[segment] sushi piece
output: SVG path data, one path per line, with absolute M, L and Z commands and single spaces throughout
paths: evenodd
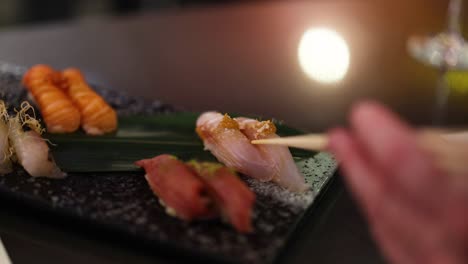
M 159 197 L 160 201 L 166 208 L 166 212 L 171 215 L 189 221 L 202 218 L 209 218 L 215 216 L 216 212 L 211 199 L 208 194 L 208 189 L 204 182 L 184 163 L 173 156 L 164 154 L 150 159 L 146 159 L 138 161 L 134 164 L 145 169 L 146 173 L 145 177 L 153 192 Z
M 57 83 L 60 79 L 60 74 L 48 66 L 44 65 L 36 65 L 29 69 L 23 77 L 22 82 L 34 99 L 40 110 L 47 127 L 48 132 L 53 133 L 67 133 L 76 131 L 80 125 L 80 114 L 78 110 L 64 92 L 58 87 Z
M 206 149 L 210 151 L 218 160 L 227 166 L 248 176 L 264 181 L 273 181 L 287 189 L 296 192 L 301 192 L 308 189 L 304 178 L 299 171 L 288 148 L 280 146 L 252 145 L 250 142 L 255 139 L 278 137 L 275 125 L 269 121 L 260 122 L 254 119 L 242 118 L 237 118 L 233 119 L 226 115 L 222 115 L 216 112 L 208 112 L 203 114 L 198 118 L 196 131 L 204 143 Z
M 274 170 L 273 181 L 289 190 L 296 192 L 301 192 L 307 190 L 308 187 L 303 176 L 299 171 L 288 148 L 284 146 L 270 145 L 257 145 L 256 148 L 261 152 L 262 156 L 274 166 Z M 250 140 L 274 138 L 280 137 L 276 133 L 276 126 L 270 121 L 260 121 L 243 117 L 241 118 L 235 118 L 235 119 L 244 135 Z
M 115 131 L 117 127 L 117 114 L 113 108 L 87 84 L 83 76 L 79 70 L 71 68 L 63 71 L 62 74 L 63 78 L 62 87 L 66 92 L 78 109 L 81 114 L 82 120 L 82 127 L 87 134 L 94 135 L 100 135 Z
M 8 137 L 9 131 L 7 123 L 9 118 L 8 114 L 7 109 L 4 102 L 0 100 L 0 175 L 4 175 L 12 171 L 12 164 L 10 158 L 11 156 L 11 152 Z
M 170 215 L 189 221 L 216 217 L 220 214 L 240 232 L 247 233 L 252 231 L 252 226 L 251 222 L 253 206 L 255 201 L 255 195 L 237 176 L 233 171 L 222 165 L 217 163 L 200 162 L 192 161 L 186 164 L 171 155 L 163 154 L 150 159 L 141 160 L 136 162 L 136 165 L 144 168 L 146 172 L 145 176 L 152 190 L 159 198 L 162 205 L 166 207 L 166 212 Z
M 187 164 L 192 167 L 204 181 L 208 187 L 209 193 L 222 215 L 224 219 L 228 221 L 238 231 L 244 233 L 248 233 L 252 231 L 252 225 L 251 221 L 253 208 L 255 200 L 255 194 L 246 186 L 244 182 L 239 179 L 235 172 L 218 163 L 202 162 L 191 161 Z
M 22 102 L 20 110 L 15 117 L 9 119 L 9 139 L 14 150 L 14 152 L 19 163 L 32 177 L 44 177 L 60 179 L 66 176 L 58 167 L 55 162 L 47 144 L 41 136 L 43 130 L 35 117 L 28 114 L 27 112 L 32 110 L 32 106 L 26 102 Z M 23 126 L 27 126 L 30 130 L 26 131 L 23 130 Z
M 199 117 L 196 124 L 196 131 L 203 141 L 205 148 L 210 151 L 220 162 L 233 169 L 239 172 L 262 181 L 271 181 L 275 175 L 274 168 L 261 154 L 259 150 L 251 144 L 249 139 L 240 131 L 238 123 L 230 117 L 216 112 L 206 112 Z

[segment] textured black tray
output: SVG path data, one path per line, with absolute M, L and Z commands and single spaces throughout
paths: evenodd
M 37 179 L 29 177 L 21 168 L 17 168 L 14 173 L 0 178 L 0 196 L 20 203 L 27 207 L 38 209 L 53 217 L 62 217 L 68 221 L 72 219 L 105 231 L 109 231 L 118 236 L 141 243 L 149 247 L 177 250 L 183 255 L 193 255 L 228 263 L 272 263 L 307 211 L 311 209 L 316 198 L 326 187 L 336 168 L 334 160 L 327 154 L 321 153 L 298 162 L 312 188 L 309 192 L 299 195 L 288 192 L 272 184 L 259 182 L 249 179 L 244 179 L 257 194 L 254 216 L 255 233 L 247 235 L 238 234 L 230 227 L 216 220 L 187 223 L 171 217 L 166 214 L 149 188 L 141 173 L 135 172 L 91 173 L 72 173 L 64 180 Z M 159 102 L 147 102 L 138 98 L 133 98 L 112 90 L 96 88 L 117 110 L 120 116 L 137 114 L 154 115 L 163 114 L 172 115 L 174 108 Z M 7 64 L 0 64 L 0 96 L 12 106 L 17 106 L 28 97 L 19 81 L 25 69 Z

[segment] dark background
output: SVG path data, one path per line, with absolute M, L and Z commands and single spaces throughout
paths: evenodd
M 73 64 L 88 73 L 92 81 L 98 84 L 125 90 L 132 89 L 133 94 L 151 99 L 158 99 L 195 111 L 209 110 L 222 104 L 224 110 L 274 117 L 287 121 L 292 125 L 309 131 L 323 131 L 338 124 L 344 124 L 349 107 L 359 99 L 372 98 L 384 102 L 415 125 L 428 126 L 434 124 L 435 91 L 439 72 L 412 60 L 406 51 L 406 39 L 412 35 L 431 35 L 446 28 L 446 10 L 448 1 L 417 1 L 323 0 L 296 1 L 192 0 L 17 0 L 1 0 L 0 4 L 1 60 L 26 66 L 38 63 L 48 63 L 59 68 Z M 307 27 L 316 24 L 332 25 L 349 41 L 351 52 L 351 66 L 346 78 L 337 88 L 327 89 L 303 75 L 298 66 L 295 52 L 299 38 Z M 451 94 L 448 106 L 444 111 L 445 118 L 438 125 L 463 127 L 468 116 L 468 92 Z M 232 98 L 213 94 L 208 86 L 221 86 L 230 93 L 241 85 L 250 95 L 232 94 Z M 213 96 L 219 104 L 209 104 L 202 100 L 193 100 L 188 95 L 183 101 L 179 94 Z M 263 107 L 255 107 L 254 98 L 267 98 L 271 93 L 271 99 L 262 101 Z M 125 59 L 125 64 L 116 65 L 112 59 L 118 57 Z M 86 56 L 67 54 L 66 50 L 82 53 Z M 239 103 L 244 97 L 248 102 L 240 107 Z M 47 45 L 58 51 L 44 50 Z M 105 59 L 88 60 L 97 56 Z M 325 114 L 310 116 L 318 111 Z M 143 67 L 135 70 L 139 63 Z M 148 78 L 149 74 L 156 78 Z
M 191 7 L 232 3 L 247 2 L 242 0 L 43 0 L 39 1 L 35 0 L 2 0 L 0 3 L 0 26 L 6 26 L 20 24 L 26 24 L 57 21 L 64 20 L 69 20 L 85 16 L 104 15 L 113 15 L 134 14 L 142 11 L 155 10 L 170 8 Z

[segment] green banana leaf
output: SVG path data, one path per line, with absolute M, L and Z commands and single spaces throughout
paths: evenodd
M 195 123 L 199 113 L 173 113 L 153 116 L 131 116 L 119 118 L 119 128 L 116 133 L 100 136 L 90 136 L 80 132 L 68 134 L 45 134 L 44 137 L 52 143 L 51 149 L 55 159 L 60 168 L 67 172 L 102 172 L 135 171 L 140 169 L 134 165 L 135 161 L 165 153 L 174 155 L 184 160 L 195 159 L 206 161 L 213 161 L 217 160 L 208 152 L 204 150 L 202 142 L 195 132 Z M 281 124 L 277 124 L 279 135 L 283 136 L 300 134 L 301 132 Z M 307 151 L 292 149 L 293 156 L 298 160 L 311 157 L 315 154 Z

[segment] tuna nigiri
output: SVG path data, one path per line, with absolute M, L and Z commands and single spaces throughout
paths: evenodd
M 164 206 L 166 206 L 166 212 L 171 215 L 175 216 L 188 221 L 195 219 L 204 218 L 213 216 L 215 212 L 211 198 L 208 195 L 208 188 L 200 178 L 181 161 L 174 156 L 163 154 L 150 159 L 146 159 L 138 161 L 134 164 L 145 169 L 146 173 L 145 177 L 153 192 L 157 195 Z
M 292 191 L 299 192 L 307 190 L 308 188 L 302 175 L 299 171 L 288 148 L 284 146 L 262 145 L 255 146 L 262 154 L 265 159 L 270 161 L 270 164 L 274 164 L 274 170 L 273 181 L 286 188 Z M 240 129 L 249 140 L 272 138 L 280 137 L 276 134 L 276 126 L 270 121 L 263 121 L 261 122 L 253 119 L 245 118 L 236 118 L 235 120 L 238 122 Z
M 252 225 L 251 221 L 253 208 L 255 200 L 255 195 L 238 177 L 235 172 L 220 164 L 216 163 L 192 161 L 188 163 L 198 174 L 204 181 L 208 187 L 210 195 L 214 200 L 223 217 L 235 227 L 237 231 L 247 233 L 252 231 Z
M 271 181 L 274 175 L 274 168 L 261 154 L 256 147 L 251 144 L 249 139 L 240 131 L 238 123 L 230 117 L 216 112 L 208 112 L 201 115 L 198 119 L 196 125 L 196 131 L 204 143 L 205 149 L 209 150 L 220 162 L 237 171 L 262 181 Z
M 62 178 L 66 176 L 57 166 L 49 149 L 44 139 L 40 135 L 43 130 L 37 120 L 26 112 L 32 111 L 32 107 L 27 102 L 23 102 L 20 110 L 15 117 L 9 119 L 9 138 L 15 154 L 19 162 L 23 167 L 31 176 L 36 177 Z M 23 126 L 28 126 L 31 130 L 27 131 L 23 131 Z

